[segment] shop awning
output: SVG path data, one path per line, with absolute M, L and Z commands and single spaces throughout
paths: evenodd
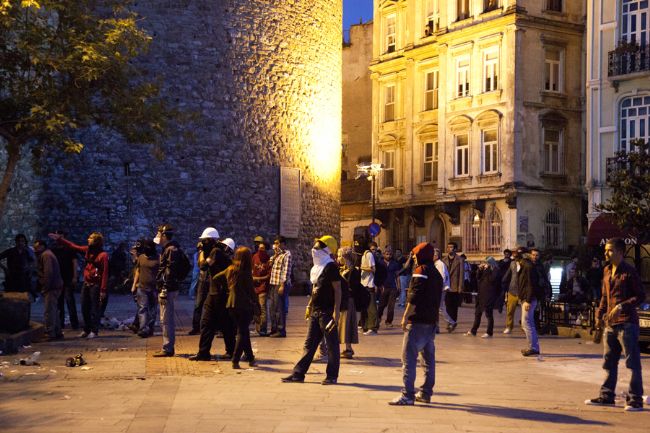
M 587 245 L 592 246 L 603 246 L 610 239 L 618 237 L 625 239 L 629 243 L 635 244 L 637 238 L 623 231 L 615 224 L 612 221 L 607 214 L 601 214 L 593 221 L 589 228 L 587 235 Z

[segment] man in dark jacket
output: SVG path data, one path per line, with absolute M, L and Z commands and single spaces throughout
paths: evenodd
M 435 348 L 434 341 L 439 315 L 440 300 L 442 295 L 443 279 L 433 263 L 434 247 L 428 243 L 421 243 L 412 250 L 416 267 L 413 272 L 407 298 L 407 305 L 402 320 L 401 327 L 405 331 L 402 349 L 403 374 L 404 386 L 402 395 L 388 403 L 396 406 L 413 405 L 415 400 L 429 404 L 435 381 Z M 417 359 L 420 352 L 424 362 L 425 380 L 419 392 L 416 396 L 414 385 L 416 375 Z
M 157 276 L 157 285 L 159 290 L 160 320 L 163 333 L 163 343 L 162 350 L 154 353 L 153 357 L 169 357 L 174 356 L 175 338 L 175 333 L 174 308 L 176 299 L 181 281 L 180 274 L 180 263 L 183 259 L 181 255 L 184 254 L 177 242 L 173 240 L 174 232 L 174 228 L 168 224 L 159 226 L 154 242 L 164 248 L 160 257 L 160 264 Z
M 596 405 L 615 406 L 615 392 L 617 381 L 618 365 L 622 352 L 626 358 L 625 365 L 631 371 L 631 375 L 625 411 L 641 411 L 643 407 L 643 389 L 640 353 L 638 342 L 640 329 L 637 307 L 645 301 L 645 295 L 640 278 L 635 268 L 624 260 L 626 247 L 625 241 L 618 237 L 607 242 L 605 246 L 605 256 L 609 263 L 604 269 L 604 275 L 602 287 L 602 296 L 599 307 L 596 313 L 597 327 L 604 330 L 604 362 L 603 367 L 607 374 L 606 378 L 600 389 L 600 396 L 584 402 L 590 405 Z
M 45 332 L 47 336 L 47 340 L 51 341 L 63 338 L 63 334 L 61 331 L 61 326 L 58 315 L 58 301 L 63 285 L 58 261 L 53 252 L 47 248 L 44 241 L 40 240 L 36 240 L 33 245 L 38 261 L 38 287 L 44 299 L 44 312 Z
M 540 354 L 539 342 L 537 332 L 535 325 L 535 310 L 539 302 L 544 299 L 544 290 L 539 283 L 540 279 L 536 267 L 529 258 L 527 249 L 522 247 L 518 251 L 519 256 L 518 261 L 520 268 L 517 274 L 519 297 L 522 304 L 522 328 L 525 332 L 528 344 L 528 348 L 521 350 L 523 356 L 531 356 Z
M 27 237 L 23 234 L 19 234 L 15 236 L 15 246 L 0 252 L 0 262 L 5 259 L 7 263 L 6 267 L 0 266 L 4 268 L 5 274 L 5 292 L 32 292 L 31 276 L 31 272 L 34 261 L 34 258 L 27 247 Z
M 449 315 L 454 321 L 447 326 L 448 332 L 453 332 L 457 325 L 458 319 L 458 311 L 462 301 L 462 293 L 464 289 L 465 279 L 465 262 L 463 258 L 457 254 L 457 244 L 451 241 L 447 246 L 447 251 L 448 255 L 441 260 L 445 264 L 449 273 L 450 283 L 450 290 L 446 293 L 445 300 L 446 308 Z

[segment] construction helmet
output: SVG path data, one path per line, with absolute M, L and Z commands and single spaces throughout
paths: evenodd
M 329 235 L 325 235 L 320 238 L 316 239 L 316 240 L 321 242 L 325 244 L 329 250 L 330 254 L 336 254 L 338 249 L 338 244 L 337 240 L 333 237 Z
M 219 242 L 229 247 L 234 253 L 236 245 L 233 239 L 229 238 L 227 238 L 225 239 Z
M 215 228 L 211 227 L 206 227 L 199 238 L 200 239 L 219 239 L 219 234 L 217 230 Z

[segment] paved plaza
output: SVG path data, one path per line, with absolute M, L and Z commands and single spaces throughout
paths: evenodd
M 1 356 L 0 401 L 0 430 L 4 433 L 181 432 L 185 433 L 220 432 L 309 432 L 518 432 L 649 432 L 650 410 L 640 413 L 625 413 L 620 398 L 616 408 L 585 407 L 583 400 L 597 396 L 602 376 L 601 347 L 579 339 L 551 337 L 541 338 L 542 358 L 524 358 L 519 354 L 526 341 L 520 329 L 508 337 L 500 333 L 505 316 L 496 314 L 497 326 L 493 340 L 463 336 L 473 315 L 472 308 L 461 308 L 462 320 L 455 334 L 440 334 L 436 339 L 436 382 L 432 404 L 418 404 L 414 407 L 388 407 L 387 402 L 400 394 L 401 382 L 400 356 L 402 332 L 397 328 L 381 329 L 378 336 L 360 336 L 354 360 L 342 360 L 338 386 L 321 386 L 326 364 L 314 362 L 304 384 L 283 384 L 279 379 L 288 374 L 299 357 L 306 332 L 303 316 L 306 297 L 292 297 L 287 339 L 252 338 L 260 367 L 234 371 L 228 362 L 190 362 L 186 358 L 197 350 L 198 336 L 187 336 L 193 302 L 183 295 L 180 304 L 175 358 L 152 358 L 162 343 L 159 332 L 151 339 L 140 339 L 128 331 L 104 331 L 96 340 L 80 340 L 67 328 L 66 341 L 34 344 L 17 355 Z M 112 296 L 108 314 L 123 320 L 130 316 L 134 307 L 129 297 Z M 13 365 L 14 361 L 35 351 L 42 351 L 40 366 Z M 88 369 L 65 367 L 65 359 L 83 352 Z M 650 356 L 646 354 L 642 357 L 646 394 L 650 389 Z M 619 393 L 626 390 L 629 377 L 622 364 Z M 216 339 L 212 353 L 224 353 L 223 341 Z M 33 317 L 38 317 L 42 306 L 35 304 Z M 418 384 L 422 378 L 422 370 L 418 370 Z

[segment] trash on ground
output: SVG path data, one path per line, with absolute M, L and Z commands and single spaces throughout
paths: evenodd
M 57 373 L 57 370 L 52 369 L 48 370 L 52 373 Z
M 97 352 L 104 352 L 109 351 L 109 348 L 105 347 L 100 347 L 102 348 L 97 348 Z
M 65 400 L 69 400 L 72 398 L 68 395 L 64 395 L 63 398 Z
M 80 368 L 82 369 L 80 370 L 88 371 L 93 369 L 93 367 L 85 366 L 84 366 Z
M 32 372 L 27 372 L 29 373 L 25 373 L 25 377 L 26 376 L 36 375 L 38 373 Z
M 39 351 L 35 352 L 30 356 L 29 357 L 20 359 L 19 364 L 24 366 L 39 365 L 38 360 L 40 357 L 41 353 L 42 352 Z
M 74 357 L 67 358 L 66 361 L 66 366 L 69 367 L 77 367 L 82 366 L 86 364 L 86 362 L 83 358 L 83 354 L 79 354 Z

